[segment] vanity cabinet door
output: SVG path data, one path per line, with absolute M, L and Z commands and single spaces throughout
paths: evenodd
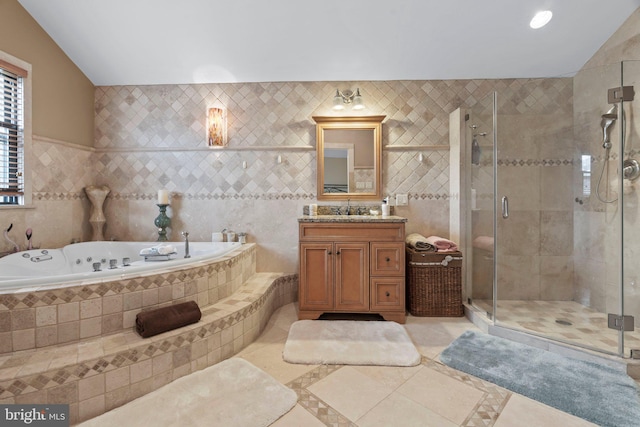
M 317 311 L 330 310 L 334 308 L 334 282 L 333 278 L 334 272 L 334 262 L 335 256 L 333 248 L 333 243 L 300 243 L 300 256 L 301 254 L 299 285 L 299 304 L 300 310 L 313 310 Z
M 342 311 L 368 311 L 369 307 L 369 243 L 343 243 L 337 242 L 334 247 L 335 251 L 336 266 L 335 273 L 335 286 L 336 294 L 335 309 Z

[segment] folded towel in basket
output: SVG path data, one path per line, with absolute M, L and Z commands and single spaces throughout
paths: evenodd
M 170 244 L 164 245 L 159 245 L 148 248 L 142 249 L 139 254 L 141 256 L 148 256 L 167 255 L 172 254 L 177 252 L 175 246 Z
M 432 252 L 436 251 L 436 247 L 432 244 L 428 243 L 426 237 L 418 233 L 412 233 L 407 236 L 405 240 L 406 244 L 418 251 Z
M 436 252 L 454 252 L 459 250 L 456 243 L 450 240 L 437 236 L 430 236 L 426 238 L 426 242 L 431 245 L 435 247 Z
M 195 301 L 190 301 L 173 305 L 153 310 L 138 313 L 136 317 L 136 331 L 143 337 L 150 337 L 158 334 L 194 323 L 196 323 L 200 320 L 202 315 L 200 309 Z

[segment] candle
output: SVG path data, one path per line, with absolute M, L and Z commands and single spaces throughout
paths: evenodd
M 168 205 L 169 203 L 169 193 L 167 189 L 162 189 L 158 191 L 158 204 L 163 205 Z

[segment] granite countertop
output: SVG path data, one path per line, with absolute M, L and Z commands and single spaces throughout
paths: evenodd
M 312 216 L 304 215 L 298 218 L 298 222 L 318 222 L 329 223 L 334 222 L 347 223 L 394 223 L 407 222 L 407 218 L 396 216 L 385 216 L 359 215 L 322 215 Z

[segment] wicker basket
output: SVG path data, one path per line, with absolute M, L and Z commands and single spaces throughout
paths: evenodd
M 462 254 L 458 252 L 418 252 L 407 246 L 406 251 L 407 268 L 406 275 L 407 308 L 411 315 L 418 316 L 428 316 L 459 317 L 464 315 L 462 300 L 461 270 L 462 262 Z

